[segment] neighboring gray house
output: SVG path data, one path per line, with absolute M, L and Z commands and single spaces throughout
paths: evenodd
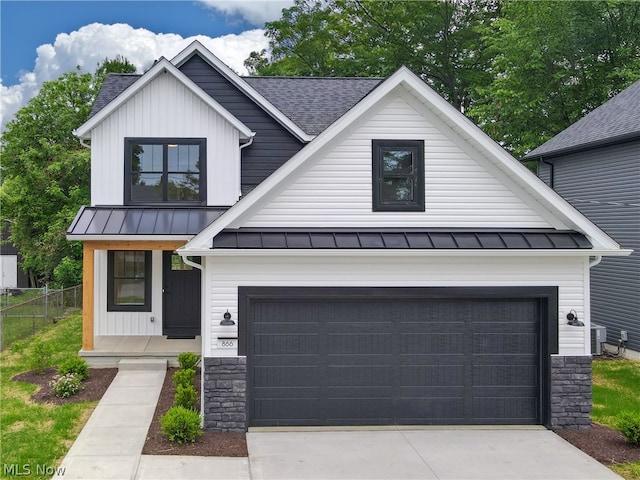
M 629 257 L 608 257 L 591 270 L 591 302 L 592 322 L 606 326 L 608 343 L 617 344 L 623 329 L 628 332 L 627 348 L 640 352 L 640 79 L 619 94 L 528 154 L 525 160 L 538 160 L 538 175 L 582 213 L 604 230 L 624 248 L 635 250 Z

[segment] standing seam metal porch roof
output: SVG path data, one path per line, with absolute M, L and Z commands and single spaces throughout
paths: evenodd
M 212 239 L 212 249 L 591 249 L 592 245 L 585 236 L 574 231 L 536 230 L 480 230 L 414 229 L 361 229 L 357 230 L 341 229 L 315 229 L 311 230 L 291 229 L 225 229 Z
M 121 207 L 82 207 L 66 233 L 69 238 L 95 235 L 99 236 L 170 235 L 195 235 L 223 214 L 229 208 L 193 207 Z

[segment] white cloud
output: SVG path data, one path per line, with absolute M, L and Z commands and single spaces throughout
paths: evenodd
M 291 7 L 294 3 L 293 0 L 235 0 L 231 1 L 227 0 L 201 0 L 204 5 L 228 16 L 238 16 L 255 26 L 263 26 L 265 22 L 273 21 L 280 18 L 282 9 Z
M 21 74 L 20 83 L 12 86 L 4 86 L 0 79 L 0 119 L 3 130 L 7 121 L 36 94 L 43 82 L 57 78 L 64 73 L 72 70 L 79 65 L 82 72 L 93 72 L 98 64 L 106 58 L 114 58 L 118 55 L 122 55 L 135 65 L 139 72 L 144 72 L 161 56 L 171 59 L 194 40 L 198 40 L 235 71 L 241 74 L 247 74 L 243 62 L 253 50 L 259 51 L 269 46 L 263 30 L 249 30 L 237 35 L 233 34 L 212 38 L 200 35 L 186 38 L 176 34 L 157 34 L 142 28 L 136 29 L 126 24 L 118 24 L 108 25 L 93 23 L 68 34 L 64 33 L 58 35 L 53 45 L 47 44 L 38 47 L 34 71 Z

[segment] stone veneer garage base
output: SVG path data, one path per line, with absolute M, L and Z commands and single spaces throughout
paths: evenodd
M 589 429 L 591 425 L 590 413 L 592 409 L 592 358 L 588 356 L 551 356 L 551 429 Z
M 204 375 L 203 395 L 204 399 L 203 417 L 205 430 L 223 432 L 243 432 L 247 429 L 246 398 L 246 382 L 247 374 L 246 357 L 222 357 L 216 358 L 206 357 L 203 359 Z M 592 407 L 592 377 L 591 356 L 551 356 L 551 429 L 589 429 L 591 424 L 590 415 Z
M 206 357 L 203 360 L 203 369 L 204 381 L 202 394 L 204 399 L 203 413 L 204 429 L 208 431 L 227 432 L 245 432 L 247 427 L 246 406 L 246 357 L 220 357 L 216 358 Z

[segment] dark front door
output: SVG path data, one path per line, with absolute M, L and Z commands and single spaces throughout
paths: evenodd
M 201 333 L 201 271 L 184 263 L 179 255 L 167 250 L 163 254 L 163 334 L 171 338 L 192 338 Z

